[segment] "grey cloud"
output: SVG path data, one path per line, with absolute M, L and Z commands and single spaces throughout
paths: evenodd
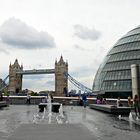
M 74 48 L 82 51 L 85 51 L 85 49 L 80 46 L 76 44 L 75 43 Z
M 86 77 L 90 75 L 93 75 L 94 70 L 95 72 L 94 67 L 93 69 L 91 65 L 91 67 L 85 66 L 86 67 L 81 67 L 76 69 L 69 74 L 74 78 L 81 77 Z
M 6 45 L 3 43 L 2 42 L 0 38 L 0 53 L 5 53 L 3 54 L 9 55 L 10 54 L 8 50 L 7 48 L 6 50 Z
M 80 38 L 86 40 L 86 39 L 93 40 L 98 40 L 100 38 L 101 34 L 102 33 L 97 30 L 93 28 L 91 29 L 90 29 L 87 27 L 77 24 L 78 25 L 74 25 L 75 32 L 74 36 L 75 35 Z
M 0 48 L 0 52 L 5 53 L 3 54 L 9 55 L 10 54 L 6 49 Z
M 94 49 L 90 49 L 86 46 L 87 47 L 84 47 L 80 45 L 74 44 L 73 47 L 78 50 L 83 51 L 91 52 L 95 50 Z
M 10 46 L 16 47 L 14 48 L 25 49 L 38 49 L 47 48 L 51 48 L 55 47 L 55 44 L 54 39 L 50 34 L 45 31 L 38 31 L 34 28 L 28 25 L 22 21 L 18 19 L 14 18 L 11 18 L 9 19 L 3 23 L 4 24 L 0 26 L 0 37 L 2 42 L 6 44 L 8 44 L 8 48 Z

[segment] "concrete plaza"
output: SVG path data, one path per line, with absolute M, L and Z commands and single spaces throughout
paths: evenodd
M 77 124 L 50 124 L 46 125 L 42 124 L 23 124 L 17 129 L 16 130 L 8 139 L 9 140 L 32 140 L 30 139 L 37 140 L 47 140 L 45 139 L 52 140 L 94 140 L 94 137 L 91 132 L 86 129 L 81 126 L 83 125 Z
M 65 106 L 63 107 L 67 121 L 67 123 L 62 124 L 58 124 L 54 122 L 50 124 L 48 124 L 45 120 L 41 120 L 36 123 L 33 122 L 33 118 L 34 116 L 38 111 L 38 106 L 34 105 L 11 105 L 8 107 L 4 108 L 0 110 L 0 140 L 31 140 L 29 139 L 38 140 L 46 140 L 44 139 L 53 140 L 59 139 L 64 140 L 118 140 L 139 140 L 140 134 L 140 125 L 133 122 L 134 121 L 129 121 L 129 117 L 128 116 L 124 116 L 120 119 L 117 115 L 113 115 L 90 109 L 87 107 L 85 110 L 83 107 L 73 106 Z

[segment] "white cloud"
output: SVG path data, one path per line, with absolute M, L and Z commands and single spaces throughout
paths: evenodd
M 90 29 L 87 27 L 77 24 L 78 25 L 74 25 L 75 32 L 74 36 L 75 35 L 80 38 L 86 40 L 86 39 L 93 40 L 98 40 L 100 38 L 101 34 L 102 33 L 97 30 L 93 28 L 91 29 Z
M 11 18 L 6 21 L 0 26 L 0 37 L 2 42 L 8 45 L 8 47 L 10 47 L 12 46 L 19 49 L 38 49 L 47 48 L 51 48 L 55 47 L 55 45 L 54 38 L 49 34 L 45 31 L 38 31 L 34 28 L 28 25 L 22 21 L 18 19 L 14 18 Z
M 80 46 L 76 44 L 75 43 L 74 48 L 82 51 L 83 51 L 87 50 L 85 49 Z

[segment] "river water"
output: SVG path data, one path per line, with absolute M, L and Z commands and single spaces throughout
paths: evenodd
M 101 140 L 121 140 L 125 139 L 130 140 L 139 140 L 140 138 L 140 121 L 129 121 L 129 117 L 127 116 L 119 118 L 117 115 L 113 115 L 105 113 L 90 109 L 87 107 L 86 109 L 82 107 L 74 106 L 63 106 L 64 115 L 66 120 L 65 123 L 70 124 L 82 124 L 83 127 L 87 129 L 93 134 L 96 139 Z M 38 106 L 34 105 L 11 105 L 8 107 L 4 108 L 0 110 L 0 140 L 5 140 L 22 124 L 30 124 L 35 123 L 34 120 L 34 116 L 39 113 L 38 112 Z M 36 123 L 46 123 L 45 120 L 41 119 L 43 120 L 36 121 Z

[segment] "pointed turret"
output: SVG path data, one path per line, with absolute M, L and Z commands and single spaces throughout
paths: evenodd
M 63 56 L 61 55 L 60 59 L 57 64 L 60 65 L 65 65 L 65 63 L 63 59 Z
M 23 69 L 23 64 L 21 62 L 21 69 Z
M 18 61 L 16 57 L 14 64 L 18 64 Z
M 57 58 L 55 61 L 55 66 L 57 63 Z
M 20 66 L 17 59 L 16 59 L 13 65 L 16 67 L 20 67 Z

